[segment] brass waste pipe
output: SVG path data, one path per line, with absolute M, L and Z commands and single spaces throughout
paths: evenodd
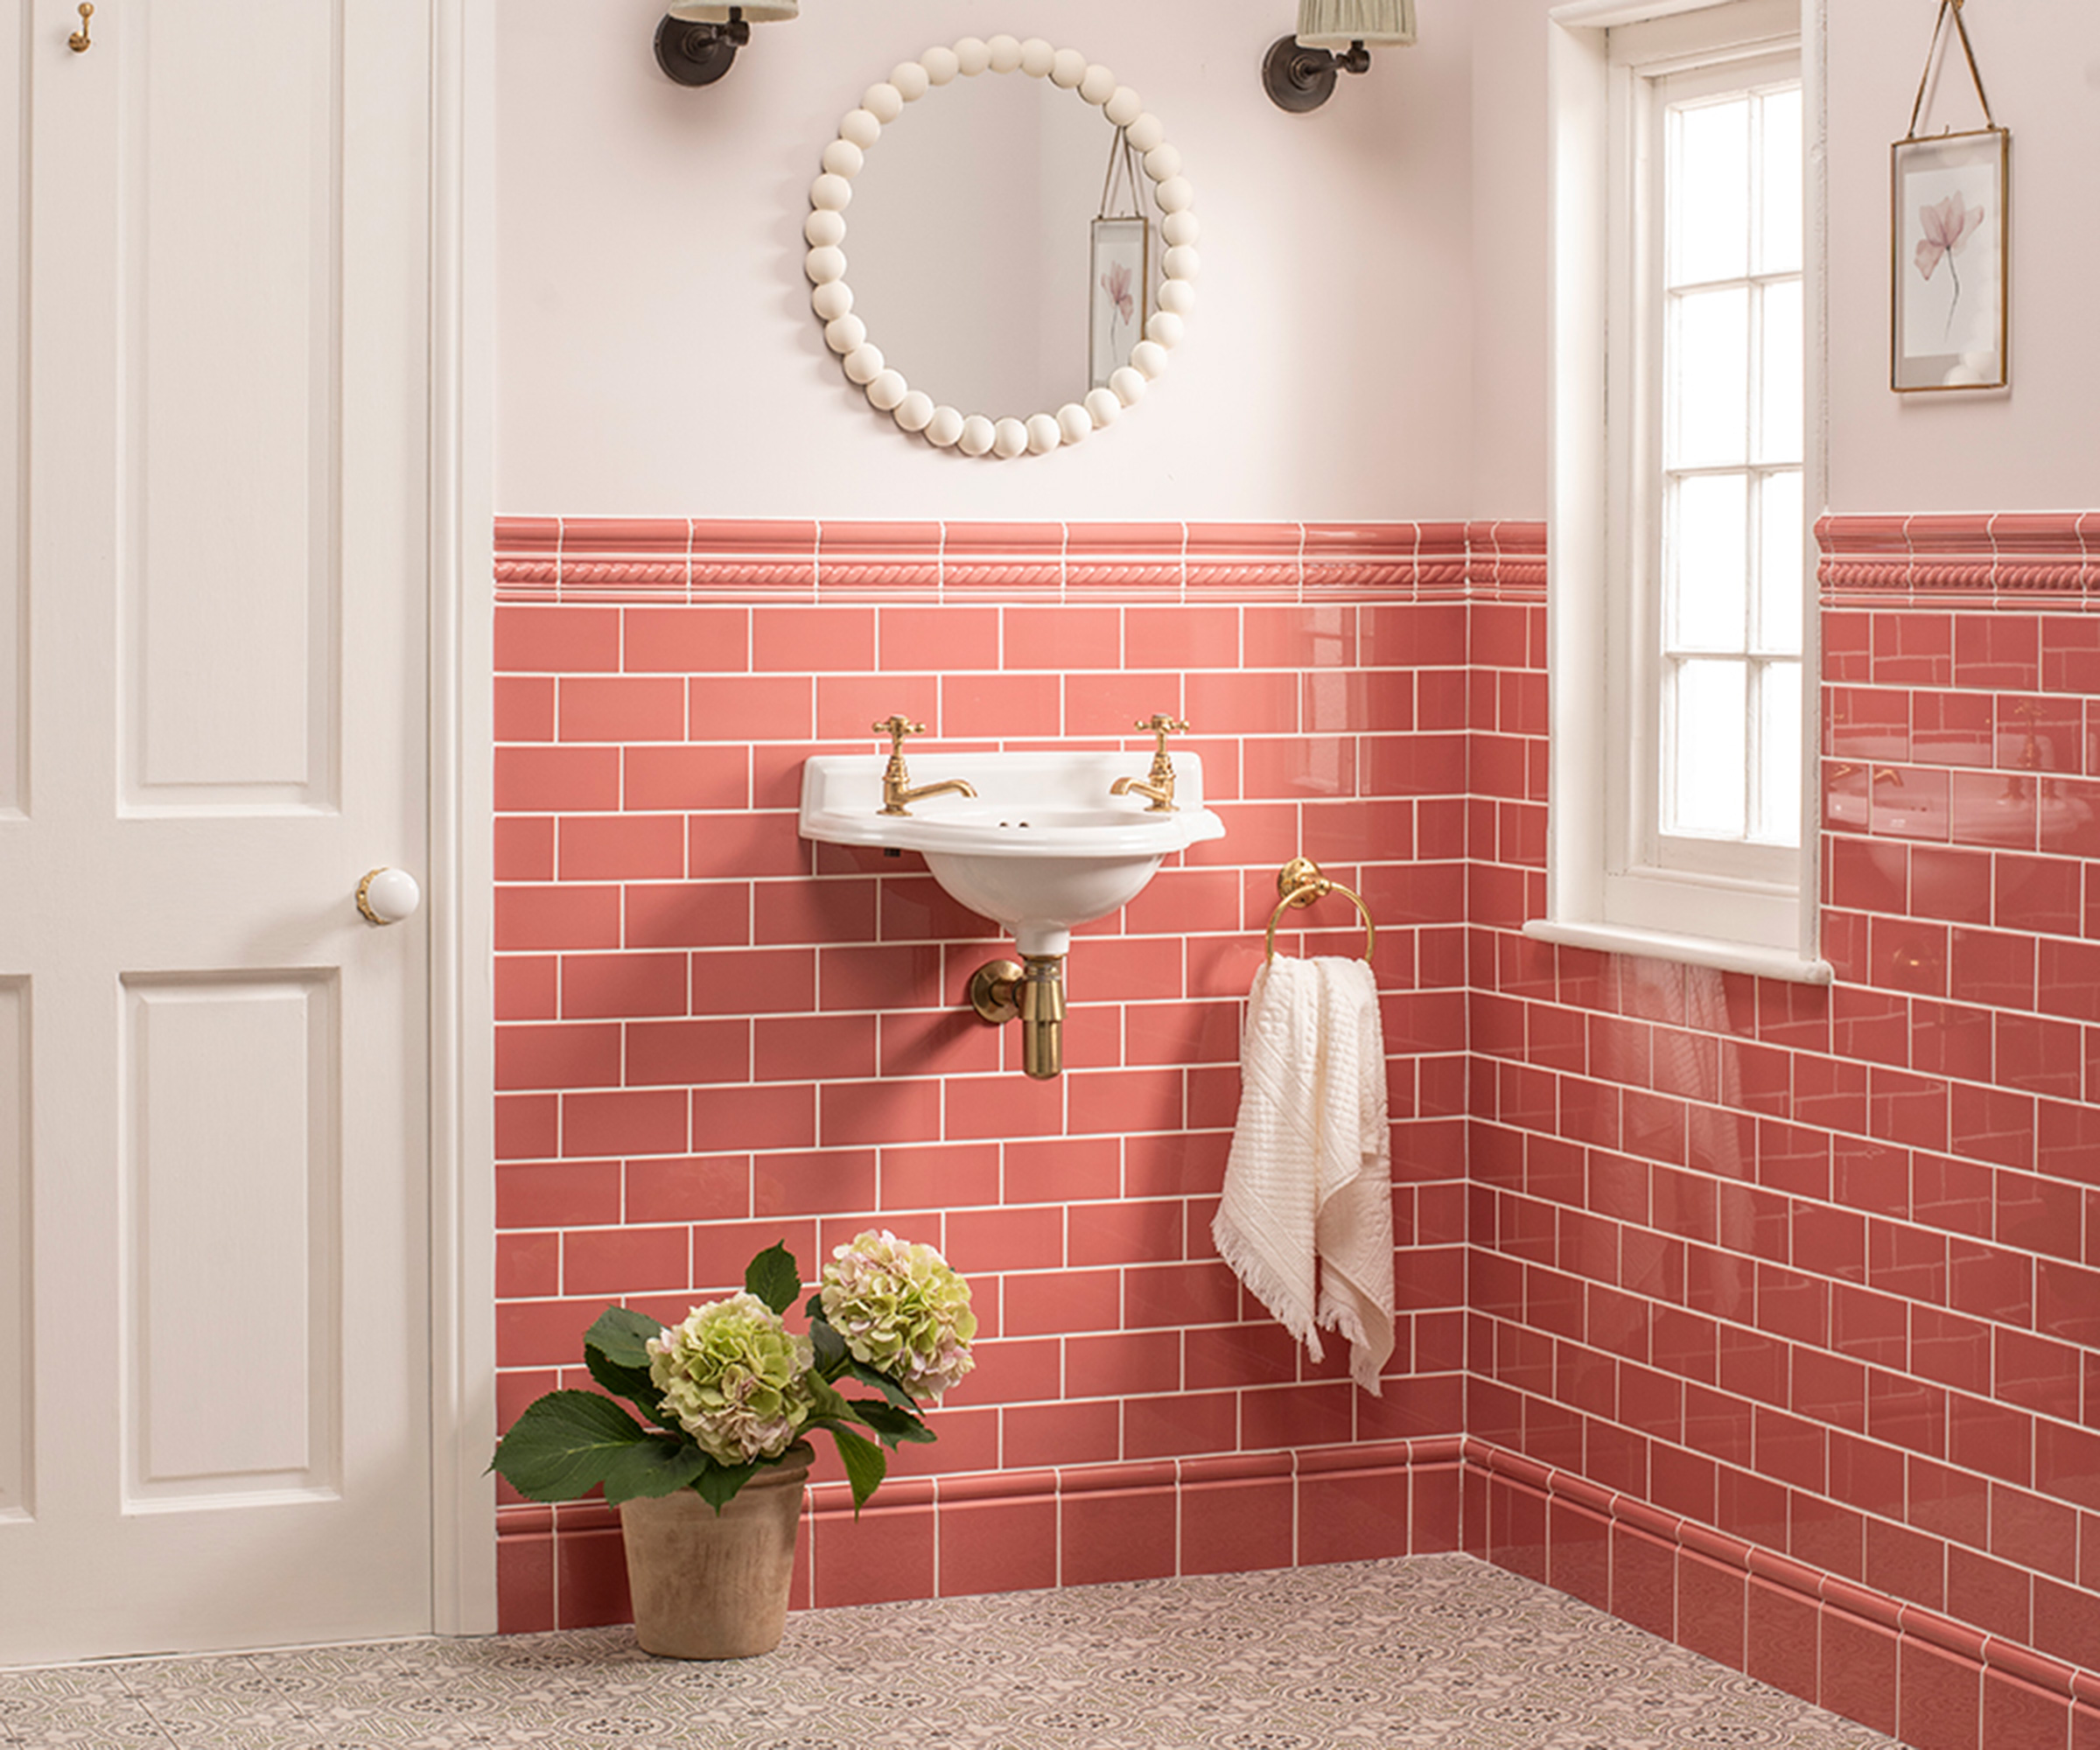
M 1062 1072 L 1062 1028 L 1065 1014 L 1064 956 L 1025 956 L 1025 964 L 1000 959 L 981 965 L 970 980 L 969 994 L 972 1007 L 987 1024 L 1000 1025 L 1018 1018 L 1022 1023 L 1023 1070 L 1027 1076 L 1039 1080 L 1056 1079 Z

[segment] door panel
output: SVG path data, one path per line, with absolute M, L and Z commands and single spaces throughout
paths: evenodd
M 215 1506 L 270 1491 L 333 1492 L 340 1470 L 335 1420 L 340 1392 L 336 978 L 292 973 L 232 978 L 129 980 L 124 1063 L 126 1136 L 125 1374 L 130 1392 L 127 1507 Z
M 27 437 L 17 481 L 28 530 L 9 587 L 28 597 L 11 698 L 27 700 L 21 807 L 0 829 L 0 1662 L 410 1634 L 430 1626 L 426 920 L 374 929 L 354 909 L 356 881 L 374 864 L 426 867 L 430 24 L 428 0 L 97 0 L 90 52 L 71 53 L 72 0 L 16 0 L 4 17 L 25 64 L 28 223 L 14 227 L 28 338 L 10 420 Z
M 124 452 L 127 801 L 143 807 L 329 806 L 334 802 L 337 442 L 340 226 L 337 178 L 343 154 L 338 7 L 328 0 L 214 0 L 214 4 L 133 5 L 109 46 L 121 63 L 118 242 L 122 273 Z
M 32 1285 L 29 1253 L 28 990 L 25 980 L 0 978 L 0 1522 L 22 1518 L 31 1504 L 31 1427 L 29 1390 Z
M 26 593 L 24 574 L 24 428 L 23 372 L 24 311 L 20 275 L 0 274 L 0 820 L 19 813 L 24 805 L 27 760 Z M 26 255 L 24 223 L 26 10 L 17 15 L 0 10 L 0 249 L 19 262 Z

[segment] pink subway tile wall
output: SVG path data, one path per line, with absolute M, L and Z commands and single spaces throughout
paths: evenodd
M 1832 518 L 1823 524 L 1824 991 L 1545 946 L 1518 933 L 1543 908 L 1546 760 L 1543 531 L 1538 525 L 690 525 L 511 523 L 500 556 L 503 1354 L 508 1407 L 574 1371 L 576 1331 L 603 1296 L 675 1312 L 783 1233 L 805 1257 L 868 1219 L 935 1237 L 983 1284 L 987 1360 L 885 1502 L 879 1557 L 844 1531 L 836 1480 L 821 1482 L 799 1600 L 830 1601 L 1466 1547 L 1914 1743 L 2061 1743 L 2100 1720 L 2100 906 L 2089 892 L 2100 799 L 2100 516 Z M 955 1000 L 994 939 L 912 871 L 803 846 L 791 833 L 799 760 L 816 748 L 872 749 L 861 726 L 895 708 L 952 745 L 1120 744 L 1120 720 L 1159 708 L 1185 713 L 1231 830 L 1078 946 L 1068 1080 L 1037 1089 Z M 1236 1096 L 1233 1042 L 1280 861 L 1301 848 L 1363 892 L 1378 918 L 1395 1116 L 1403 1335 L 1384 1400 L 1351 1398 L 1334 1368 L 1309 1368 L 1211 1256 L 1207 1231 Z M 618 1617 L 617 1538 L 602 1508 L 505 1508 L 505 1620 L 521 1627 Z M 1343 910 L 1292 951 L 1354 947 Z
M 1543 606 L 1512 595 L 1474 603 L 1469 944 L 1472 1094 L 1468 1446 L 1489 1471 L 1470 1502 L 1467 1545 L 1915 1744 L 2064 1744 L 2100 1656 L 2100 617 L 2089 612 L 2094 518 L 1830 518 L 1823 526 L 1823 937 L 1837 982 L 1824 990 L 1532 942 L 1518 932 L 1543 907 Z
M 818 1474 L 802 1600 L 823 1603 L 1364 1557 L 1455 1544 L 1464 1368 L 1467 648 L 1463 526 L 700 524 L 515 519 L 499 529 L 496 958 L 501 1418 L 554 1383 L 581 1383 L 580 1332 L 614 1298 L 667 1317 L 736 1285 L 752 1251 L 784 1239 L 811 1276 L 830 1246 L 875 1224 L 936 1243 L 972 1279 L 983 1327 L 979 1368 L 934 1417 L 941 1443 L 902 1453 L 876 1508 L 854 1527 L 829 1457 Z M 1217 1260 L 1208 1236 L 1237 1102 L 1237 1033 L 1284 863 L 1302 850 L 1364 896 L 1377 919 L 1394 1130 L 1400 1337 L 1381 1399 L 1354 1390 L 1341 1354 L 1312 1365 Z M 1020 1076 L 1014 1030 L 984 1026 L 963 1001 L 971 971 L 1012 946 L 942 894 L 919 861 L 806 843 L 794 830 L 802 760 L 813 752 L 879 751 L 869 724 L 898 710 L 928 725 L 908 751 L 917 780 L 937 779 L 944 750 L 1051 745 L 1150 750 L 1133 721 L 1159 710 L 1184 717 L 1228 836 L 1173 861 L 1123 914 L 1082 933 L 1068 962 L 1068 1074 L 1046 1085 Z M 502 1508 L 502 1620 L 513 1628 L 620 1619 L 626 1608 L 616 1530 L 600 1505 L 542 1508 L 507 1498 Z M 1358 952 L 1355 912 L 1341 899 L 1287 919 L 1280 952 Z

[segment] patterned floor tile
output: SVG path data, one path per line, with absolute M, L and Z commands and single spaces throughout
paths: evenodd
M 423 1641 L 0 1673 L 0 1743 L 41 1750 L 144 1745 L 159 1750 L 1897 1750 L 1891 1740 L 1781 1694 L 1559 1594 L 1462 1556 L 800 1613 L 778 1652 L 761 1660 L 702 1664 L 649 1658 L 624 1628 L 480 1640 Z

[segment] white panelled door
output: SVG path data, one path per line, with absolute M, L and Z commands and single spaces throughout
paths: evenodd
M 74 0 L 11 0 L 0 36 L 0 229 L 18 262 L 0 282 L 0 1663 L 421 1632 L 431 1623 L 427 1226 L 428 934 L 423 915 L 376 928 L 357 908 L 359 880 L 376 865 L 425 870 L 430 44 L 429 0 L 97 0 L 84 52 Z

